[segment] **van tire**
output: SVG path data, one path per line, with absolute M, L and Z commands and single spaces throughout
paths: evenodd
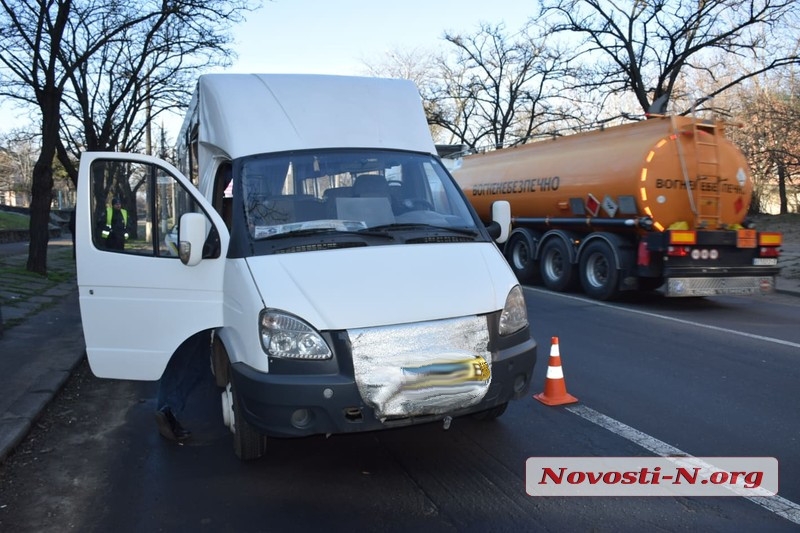
M 248 423 L 243 415 L 243 410 L 239 396 L 233 383 L 231 382 L 231 389 L 233 400 L 233 437 L 234 451 L 237 457 L 243 461 L 252 461 L 260 458 L 266 453 L 267 438 L 258 432 Z
M 212 372 L 214 376 L 216 385 L 221 388 L 225 388 L 230 380 L 229 375 L 229 360 L 227 352 L 221 340 L 215 338 L 212 345 L 211 366 Z

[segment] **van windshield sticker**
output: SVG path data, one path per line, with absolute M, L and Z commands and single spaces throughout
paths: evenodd
M 366 224 L 361 221 L 348 221 L 332 219 L 326 220 L 318 220 L 267 226 L 255 226 L 254 231 L 254 237 L 257 239 L 268 238 L 277 235 L 301 231 L 314 230 L 327 230 L 347 232 L 363 230 L 367 228 Z

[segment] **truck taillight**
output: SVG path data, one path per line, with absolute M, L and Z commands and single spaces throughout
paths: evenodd
M 638 265 L 643 266 L 650 266 L 650 253 L 646 242 L 647 241 L 643 240 L 639 242 L 637 260 Z
M 667 250 L 667 255 L 674 257 L 685 257 L 690 254 L 691 248 L 687 246 L 669 246 Z
M 779 248 L 775 246 L 761 246 L 759 252 L 759 257 L 779 257 L 780 253 L 779 252 Z
M 715 260 L 719 258 L 719 254 L 718 250 L 714 249 L 692 249 L 691 252 L 691 258 L 694 260 L 702 259 L 703 260 L 709 260 L 707 259 Z
M 763 232 L 758 234 L 759 257 L 766 257 L 775 258 L 779 257 L 780 253 L 779 247 L 782 243 L 782 234 L 778 232 Z

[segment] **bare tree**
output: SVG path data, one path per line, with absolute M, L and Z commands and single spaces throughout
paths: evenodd
M 231 15 L 247 4 L 245 0 L 230 2 L 219 0 L 147 0 L 135 4 L 114 0 L 0 0 L 0 63 L 9 74 L 0 87 L 0 97 L 11 98 L 28 104 L 39 111 L 41 122 L 41 150 L 32 173 L 32 188 L 29 254 L 26 269 L 46 276 L 47 260 L 48 225 L 53 184 L 53 161 L 57 151 L 62 164 L 68 166 L 70 161 L 60 139 L 64 98 L 70 84 L 77 89 L 83 76 L 84 81 L 99 73 L 88 64 L 108 47 L 118 46 L 133 37 L 141 37 L 142 28 L 174 27 L 176 37 L 193 24 L 206 26 L 211 33 L 227 31 Z M 149 79 L 139 70 L 115 73 L 116 77 L 124 74 L 133 79 Z M 83 124 L 87 138 L 94 125 Z M 145 63 L 143 68 L 154 68 L 153 64 Z M 80 115 L 80 121 L 86 122 L 86 115 Z M 89 98 L 91 91 L 87 90 L 83 97 Z M 106 112 L 114 116 L 114 109 L 110 108 Z M 76 91 L 76 101 L 82 98 Z
M 790 71 L 783 71 L 772 76 L 765 76 L 754 79 L 752 83 L 739 87 L 736 96 L 738 114 L 748 118 L 733 132 L 733 138 L 746 154 L 751 167 L 754 180 L 754 197 L 750 207 L 753 212 L 763 212 L 777 195 L 780 214 L 790 213 L 790 207 L 797 209 L 797 195 L 789 195 L 792 188 L 797 190 L 800 185 L 800 132 L 796 129 L 800 118 L 800 107 L 798 78 Z
M 418 48 L 406 50 L 396 48 L 389 51 L 382 57 L 377 60 L 364 62 L 366 70 L 368 75 L 406 79 L 411 80 L 423 91 L 431 82 L 436 70 L 436 57 L 433 52 Z
M 119 38 L 108 43 L 70 75 L 70 90 L 65 93 L 61 138 L 57 150 L 59 158 L 73 179 L 77 180 L 77 161 L 82 150 L 142 151 L 153 154 L 153 126 L 159 118 L 187 105 L 198 73 L 208 67 L 229 65 L 232 54 L 227 48 L 231 35 L 220 29 L 242 19 L 240 12 L 246 8 L 246 2 L 204 2 L 204 8 L 193 11 L 190 17 L 183 16 L 161 17 L 143 22 L 122 32 Z M 105 212 L 105 205 L 112 196 L 118 197 L 130 213 L 132 226 L 136 229 L 137 213 L 135 195 L 137 185 L 123 180 L 116 182 L 109 180 L 96 190 L 96 217 Z M 79 43 L 75 43 L 69 50 L 80 50 Z
M 208 67 L 229 65 L 233 54 L 227 47 L 230 43 L 229 25 L 241 21 L 241 11 L 246 9 L 246 2 L 205 2 L 189 16 L 181 15 L 150 20 L 127 29 L 72 72 L 70 76 L 71 91 L 65 93 L 62 137 L 67 140 L 62 147 L 77 158 L 81 150 L 116 150 L 125 151 L 142 150 L 151 154 L 153 149 L 152 128 L 158 119 L 171 112 L 187 106 L 198 73 Z M 79 43 L 74 43 L 70 51 L 80 50 Z
M 412 80 L 419 89 L 423 99 L 423 103 L 426 112 L 426 116 L 430 117 L 434 115 L 435 111 L 432 107 L 433 103 L 429 96 L 433 94 L 440 73 L 439 58 L 435 53 L 419 48 L 404 50 L 395 48 L 389 51 L 383 57 L 370 61 L 364 61 L 365 69 L 368 75 Z M 448 143 L 453 140 L 447 138 L 447 132 L 435 124 L 430 124 L 433 137 L 438 142 Z
M 565 74 L 565 65 L 558 50 L 544 45 L 542 35 L 534 35 L 537 26 L 528 23 L 516 36 L 507 37 L 504 25 L 489 26 L 483 23 L 475 34 L 465 35 L 446 33 L 444 39 L 455 46 L 454 58 L 441 57 L 438 84 L 433 86 L 425 96 L 428 101 L 429 121 L 452 134 L 455 139 L 473 149 L 484 147 L 500 148 L 522 143 L 547 124 L 564 118 L 556 113 L 554 83 Z
M 568 32 L 581 38 L 574 55 L 583 63 L 587 75 L 583 86 L 606 94 L 632 93 L 643 112 L 664 113 L 669 102 L 675 100 L 677 87 L 685 70 L 694 70 L 711 80 L 713 89 L 705 94 L 680 94 L 690 103 L 677 113 L 686 114 L 697 100 L 710 98 L 750 78 L 783 66 L 798 63 L 796 21 L 798 8 L 796 0 L 746 0 L 734 2 L 727 0 L 635 0 L 619 2 L 604 0 L 543 0 L 543 13 L 552 23 L 551 32 Z M 728 57 L 757 56 L 764 60 L 759 68 L 742 72 L 723 83 L 717 83 L 716 74 Z
M 35 134 L 21 130 L 14 130 L 4 134 L 0 139 L 0 191 L 8 191 L 14 194 L 29 194 L 33 167 L 38 151 L 37 138 Z

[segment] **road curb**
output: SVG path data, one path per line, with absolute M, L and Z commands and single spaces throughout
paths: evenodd
M 0 464 L 4 461 L 27 435 L 33 425 L 46 407 L 59 392 L 77 366 L 85 357 L 85 345 L 79 311 L 78 292 L 74 286 L 59 302 L 6 331 L 0 342 L 0 346 L 3 356 L 0 360 L 0 381 L 5 392 L 0 398 Z

